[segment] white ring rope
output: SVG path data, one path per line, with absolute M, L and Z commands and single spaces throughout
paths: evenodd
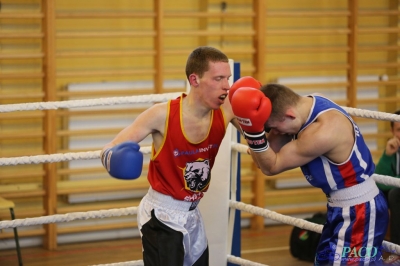
M 92 265 L 93 266 L 142 266 L 144 265 L 143 260 L 139 260 L 135 261 L 131 261 L 115 263 L 108 264 L 104 264 Z
M 68 222 L 76 220 L 84 220 L 98 218 L 103 218 L 137 214 L 137 207 L 130 207 L 124 208 L 106 210 L 83 212 L 77 212 L 39 217 L 0 221 L 0 229 L 43 224 L 64 222 Z M 320 233 L 322 232 L 323 225 L 310 222 L 303 219 L 300 219 L 280 214 L 276 212 L 236 201 L 230 200 L 228 205 L 232 208 L 268 218 L 272 220 L 295 226 L 304 229 Z M 383 246 L 385 249 L 393 253 L 400 255 L 400 246 L 386 241 L 384 241 Z
M 354 116 L 366 118 L 372 118 L 378 120 L 387 120 L 389 121 L 400 122 L 400 116 L 395 114 L 388 113 L 376 111 L 367 110 L 354 108 L 350 107 L 346 107 L 342 106 L 343 109 L 351 115 Z
M 122 216 L 137 214 L 137 207 L 127 207 L 129 208 L 124 208 L 84 212 L 77 212 L 60 215 L 52 215 L 33 218 L 19 219 L 8 221 L 0 221 L 0 229 L 43 224 L 64 222 L 68 222 L 76 220 L 84 220 L 98 218 L 104 218 Z M 323 225 L 313 223 L 305 220 L 283 215 L 272 211 L 240 202 L 229 200 L 229 207 L 268 218 L 272 220 L 295 226 L 304 229 L 320 233 L 322 232 Z M 255 263 L 238 258 L 228 254 L 228 261 L 234 263 L 241 265 L 256 266 L 260 266 L 264 264 Z M 392 253 L 400 255 L 400 246 L 386 241 L 383 241 L 382 245 L 384 249 Z M 126 262 L 114 264 L 108 264 L 111 265 L 117 266 L 134 265 L 142 265 L 140 261 L 133 261 L 131 262 Z
M 49 163 L 65 161 L 88 159 L 95 159 L 100 157 L 100 150 L 94 151 L 71 153 L 46 155 L 26 156 L 20 157 L 0 158 L 0 166 L 5 166 L 23 164 L 30 164 Z M 400 179 L 382 175 L 374 174 L 372 176 L 376 182 L 387 185 L 398 187 L 400 187 Z M 247 154 L 248 146 L 246 145 L 234 142 L 231 142 L 231 146 L 232 150 Z M 145 147 L 141 147 L 140 151 L 144 154 L 150 154 L 151 150 L 150 145 Z
M 96 151 L 81 152 L 71 153 L 58 154 L 46 155 L 26 156 L 20 157 L 0 158 L 0 166 L 14 165 L 23 164 L 28 164 L 51 163 L 56 162 L 76 160 L 83 159 L 94 159 L 99 158 L 101 150 Z M 395 178 L 388 176 L 374 174 L 373 177 L 376 182 L 387 185 L 393 186 L 400 187 L 400 179 Z M 247 154 L 248 146 L 238 143 L 232 142 L 231 146 L 232 150 Z M 144 154 L 149 154 L 151 151 L 151 146 L 141 147 L 140 151 Z
M 247 260 L 237 257 L 236 257 L 232 255 L 228 255 L 228 262 L 233 263 L 244 266 L 269 266 L 267 265 L 258 263 Z
M 100 157 L 100 150 L 96 151 L 79 152 L 73 153 L 67 153 L 61 154 L 63 153 L 56 154 L 46 155 L 24 156 L 20 157 L 0 158 L 0 166 L 4 166 L 24 164 L 30 164 L 51 163 L 56 162 L 76 160 L 91 159 L 95 159 Z
M 96 151 L 79 152 L 73 153 L 63 153 L 47 155 L 24 156 L 20 157 L 0 158 L 0 166 L 14 165 L 23 164 L 30 164 L 49 163 L 65 161 L 77 160 L 90 159 L 95 159 L 100 157 L 101 149 Z M 141 147 L 140 150 L 143 154 L 150 154 L 151 150 L 150 145 L 145 147 Z
M 4 166 L 24 164 L 30 164 L 49 163 L 65 161 L 77 160 L 90 159 L 95 159 L 100 157 L 101 149 L 96 151 L 92 151 L 71 153 L 63 153 L 47 155 L 24 156 L 20 157 L 0 158 L 0 166 Z M 232 142 L 232 149 L 242 153 L 247 153 L 248 146 L 241 144 Z M 150 145 L 145 147 L 141 147 L 140 150 L 143 154 L 151 154 L 151 149 Z
M 228 255 L 227 257 L 227 261 L 238 265 L 247 266 L 269 266 L 267 265 L 258 263 L 243 259 L 232 255 Z M 138 260 L 136 261 L 121 262 L 117 263 L 105 264 L 91 265 L 94 266 L 142 266 L 144 265 L 143 260 Z
M 90 107 L 97 106 L 103 106 L 121 104 L 143 103 L 156 102 L 163 102 L 179 96 L 182 92 L 175 93 L 154 94 L 134 96 L 100 98 L 94 99 L 76 100 L 58 101 L 44 102 L 26 103 L 14 104 L 0 105 L 0 113 L 17 111 L 40 110 L 52 110 L 62 108 Z M 342 106 L 343 109 L 347 111 L 350 115 L 367 118 L 373 118 L 379 120 L 386 120 L 400 122 L 400 116 L 393 114 L 383 112 L 366 110 Z
M 249 147 L 246 145 L 241 144 L 236 142 L 231 142 L 231 147 L 233 151 L 236 151 L 240 153 L 244 153 L 247 154 Z
M 305 220 L 283 215 L 276 212 L 251 205 L 240 202 L 230 200 L 229 203 L 230 207 L 243 211 L 268 218 L 272 220 L 280 222 L 298 227 L 304 229 L 320 233 L 322 232 L 323 225 L 310 222 Z M 384 250 L 388 251 L 395 254 L 400 255 L 400 246 L 390 242 L 384 240 L 382 244 Z
M 400 178 L 395 178 L 391 176 L 387 176 L 383 175 L 373 174 L 372 177 L 375 181 L 375 182 L 386 185 L 391 186 L 400 187 Z
M 8 228 L 12 228 L 24 226 L 39 225 L 44 224 L 55 223 L 68 222 L 78 220 L 84 220 L 98 218 L 118 217 L 119 216 L 133 215 L 137 213 L 137 207 L 128 207 L 126 208 L 121 208 L 105 210 L 94 211 L 82 212 L 75 212 L 64 214 L 60 214 L 45 216 L 30 218 L 0 221 L 0 229 Z
M 155 94 L 134 96 L 118 97 L 101 98 L 95 99 L 75 100 L 59 101 L 43 102 L 27 103 L 14 104 L 0 105 L 0 113 L 18 111 L 41 110 L 47 110 L 63 108 L 89 107 L 98 106 L 103 106 L 121 104 L 144 103 L 159 102 L 163 102 L 177 97 L 182 94 L 179 92 L 177 93 L 173 93 Z
M 286 224 L 292 225 L 300 228 L 316 232 L 321 233 L 323 226 L 319 224 L 317 224 L 301 219 L 296 218 L 289 216 L 283 215 L 276 212 L 251 205 L 236 201 L 230 200 L 229 205 L 232 209 L 233 208 L 250 213 L 268 218 L 272 220 L 282 222 Z
M 269 266 L 267 265 L 258 263 L 243 259 L 232 255 L 228 255 L 227 257 L 227 261 L 238 265 L 247 266 Z M 94 266 L 142 266 L 144 265 L 143 260 L 138 260 L 136 261 L 121 262 L 117 263 L 105 264 L 91 265 Z

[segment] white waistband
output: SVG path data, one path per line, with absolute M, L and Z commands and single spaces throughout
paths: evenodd
M 200 200 L 192 202 L 186 201 L 177 200 L 168 195 L 163 194 L 158 192 L 150 187 L 146 196 L 149 201 L 156 205 L 167 209 L 183 211 L 189 211 L 194 210 L 197 206 Z
M 370 177 L 362 183 L 353 186 L 348 188 L 341 189 L 336 191 L 332 191 L 328 196 L 328 202 L 329 206 L 334 207 L 345 207 L 354 206 L 372 200 L 375 196 L 379 194 L 379 190 L 374 180 Z

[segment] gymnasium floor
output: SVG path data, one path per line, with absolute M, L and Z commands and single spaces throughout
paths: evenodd
M 128 239 L 112 241 L 95 242 L 76 244 L 60 245 L 56 251 L 48 251 L 40 247 L 22 249 L 22 254 L 24 266 L 83 266 L 121 262 L 141 259 L 141 244 L 139 238 Z M 289 239 L 292 227 L 285 225 L 276 225 L 272 226 L 266 226 L 265 229 L 258 231 L 247 229 L 242 229 L 242 251 L 241 258 L 272 266 L 312 266 L 314 263 L 308 262 L 300 261 L 292 257 L 289 250 Z M 16 252 L 13 248 L 12 250 L 0 250 L 0 266 L 18 266 Z

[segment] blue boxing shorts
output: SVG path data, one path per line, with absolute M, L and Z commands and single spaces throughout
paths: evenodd
M 369 266 L 383 265 L 382 250 L 382 243 L 386 233 L 388 222 L 388 210 L 387 203 L 382 192 L 381 193 L 371 177 L 362 183 L 355 186 L 335 191 L 328 196 L 328 204 L 327 221 L 323 228 L 320 242 L 317 249 L 315 261 L 315 266 L 333 266 L 346 265 Z
M 194 208 L 192 202 L 181 201 L 175 199 L 170 196 L 157 192 L 150 187 L 149 191 L 143 198 L 139 206 L 137 215 L 138 225 L 142 240 L 144 266 L 175 266 L 179 265 L 188 266 L 208 266 L 209 260 L 207 239 L 204 225 L 202 217 L 198 208 Z

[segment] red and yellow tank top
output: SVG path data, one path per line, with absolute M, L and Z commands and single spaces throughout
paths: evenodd
M 197 143 L 190 142 L 185 135 L 182 122 L 182 99 L 187 95 L 183 94 L 182 96 L 168 102 L 168 111 L 163 142 L 158 152 L 156 151 L 153 144 L 149 168 L 148 177 L 149 182 L 153 189 L 164 194 L 169 195 L 178 200 L 189 201 L 196 201 L 202 198 L 209 186 L 211 178 L 211 170 L 214 164 L 217 153 L 226 131 L 224 117 L 222 109 L 212 110 L 211 121 L 207 136 L 201 141 Z

